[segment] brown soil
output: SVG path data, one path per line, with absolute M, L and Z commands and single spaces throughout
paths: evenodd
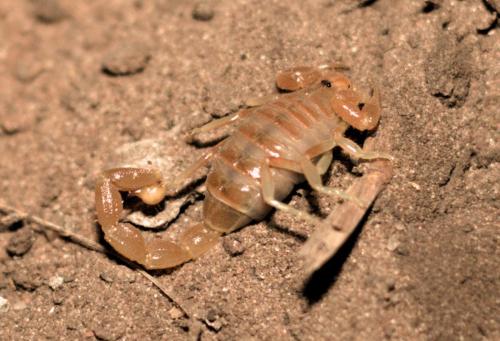
M 179 146 L 166 148 L 173 162 L 169 174 L 178 174 L 221 135 L 189 142 L 188 131 L 215 117 L 238 110 L 245 99 L 273 92 L 275 71 L 294 65 L 315 65 L 334 61 L 349 65 L 348 75 L 360 85 L 378 84 L 383 95 L 383 116 L 375 138 L 386 139 L 395 158 L 395 175 L 349 243 L 305 289 L 297 284 L 296 253 L 314 228 L 280 213 L 225 237 L 203 257 L 174 270 L 153 274 L 192 315 L 187 319 L 153 284 L 119 260 L 87 249 L 0 212 L 0 338 L 4 340 L 81 339 L 117 340 L 154 339 L 177 340 L 373 340 L 377 339 L 434 340 L 500 340 L 499 188 L 500 50 L 497 0 L 372 1 L 217 1 L 202 3 L 175 0 L 127 1 L 18 0 L 0 2 L 0 201 L 71 229 L 104 245 L 95 219 L 93 183 L 118 147 L 140 140 L 167 136 Z M 289 199 L 293 205 L 326 217 L 338 201 L 314 193 L 304 184 Z M 331 185 L 347 188 L 359 175 L 359 168 L 338 152 L 327 179 Z M 200 218 L 201 197 L 188 190 L 183 194 L 191 196 L 170 228 L 177 229 Z

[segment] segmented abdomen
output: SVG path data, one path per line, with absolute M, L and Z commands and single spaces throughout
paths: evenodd
M 339 119 L 333 112 L 321 92 L 322 88 L 310 93 L 303 92 L 283 96 L 277 100 L 256 108 L 244 119 L 233 134 L 224 141 L 212 162 L 212 167 L 206 182 L 209 194 L 205 201 L 204 214 L 206 223 L 216 230 L 228 232 L 247 224 L 251 220 L 260 220 L 272 209 L 263 201 L 260 180 L 261 168 L 268 157 L 277 157 L 297 161 L 302 157 L 309 148 L 329 138 L 331 130 L 338 125 Z M 302 175 L 287 170 L 271 168 L 273 180 L 275 184 L 275 199 L 282 200 L 289 194 L 295 184 L 302 181 Z

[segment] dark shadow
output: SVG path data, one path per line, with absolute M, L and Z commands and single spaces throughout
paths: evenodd
M 365 223 L 368 215 L 371 209 L 367 211 L 367 212 L 360 223 L 349 238 L 333 257 L 311 276 L 304 285 L 302 289 L 302 294 L 306 299 L 309 306 L 313 305 L 322 299 L 322 298 L 335 283 L 342 270 L 342 268 L 351 252 L 357 241 L 362 227 Z
M 491 31 L 495 29 L 499 26 L 499 16 L 498 13 L 496 19 L 491 22 L 488 26 L 484 28 L 480 28 L 476 29 L 476 32 L 481 35 L 488 35 L 490 32 Z
M 365 8 L 370 6 L 374 4 L 376 4 L 374 3 L 378 1 L 376 0 L 364 0 L 359 3 L 357 7 L 360 8 Z
M 310 213 L 323 219 L 327 216 L 321 209 L 320 205 L 318 201 L 317 193 L 311 190 L 309 190 L 305 193 L 304 197 L 310 207 Z
M 422 13 L 427 14 L 439 9 L 441 6 L 438 2 L 426 0 L 421 10 Z
M 278 224 L 271 219 L 268 223 L 267 226 L 273 230 L 291 237 L 300 242 L 303 243 L 307 240 L 307 234 L 297 231 L 290 229 L 289 227 Z
M 200 140 L 196 137 L 194 137 L 188 141 L 186 142 L 190 145 L 200 149 L 212 147 L 216 146 L 218 144 L 227 138 L 230 135 L 223 135 L 223 136 L 207 141 L 202 141 Z
M 482 0 L 482 2 L 486 9 L 491 13 L 496 13 L 498 17 L 499 13 L 497 8 L 496 8 L 487 0 Z

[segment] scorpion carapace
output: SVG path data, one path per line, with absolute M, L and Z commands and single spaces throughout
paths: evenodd
M 292 190 L 294 185 L 305 179 L 313 189 L 319 192 L 340 197 L 364 205 L 360 200 L 341 191 L 323 185 L 321 176 L 328 168 L 332 160 L 332 149 L 337 146 L 353 158 L 366 160 L 391 157 L 385 153 L 367 152 L 343 135 L 349 126 L 359 130 L 374 130 L 380 118 L 380 106 L 378 90 L 374 91 L 371 97 L 365 98 L 353 88 L 348 78 L 329 66 L 315 67 L 298 67 L 280 72 L 277 76 L 277 87 L 289 93 L 254 101 L 258 105 L 211 122 L 195 130 L 195 133 L 212 129 L 233 123 L 237 125 L 233 134 L 210 150 L 173 183 L 166 183 L 159 170 L 148 168 L 116 168 L 105 171 L 96 183 L 96 202 L 97 216 L 106 240 L 118 253 L 148 269 L 161 269 L 174 267 L 197 257 L 214 245 L 222 234 L 231 232 L 256 220 L 262 220 L 273 208 L 287 212 L 303 219 L 318 223 L 317 219 L 307 213 L 294 208 L 282 201 Z M 173 195 L 194 172 L 210 162 L 211 168 L 206 181 L 207 192 L 203 207 L 203 221 L 187 229 L 176 242 L 157 238 L 145 240 L 140 231 L 130 224 L 119 222 L 123 208 L 120 192 L 127 192 L 138 197 L 147 204 L 153 205 L 162 201 L 166 195 Z

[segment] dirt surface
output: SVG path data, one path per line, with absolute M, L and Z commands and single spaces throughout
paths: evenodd
M 383 96 L 383 112 L 376 138 L 387 140 L 388 150 L 395 158 L 395 175 L 351 240 L 305 289 L 297 282 L 296 253 L 315 228 L 281 213 L 222 238 L 221 242 L 204 256 L 177 269 L 152 274 L 191 315 L 189 319 L 148 280 L 113 257 L 89 250 L 0 211 L 0 338 L 4 340 L 86 339 L 111 340 L 197 340 L 500 340 L 499 162 L 500 46 L 497 16 L 499 1 L 402 1 L 228 1 L 199 2 L 174 0 L 18 1 L 0 1 L 0 201 L 41 217 L 105 245 L 95 220 L 93 189 L 96 177 L 112 160 L 116 150 L 145 139 L 164 139 L 171 167 L 165 173 L 175 177 L 227 131 L 190 140 L 188 131 L 214 118 L 236 111 L 249 98 L 274 92 L 274 74 L 289 66 L 340 62 L 351 67 L 347 73 L 357 84 L 378 86 Z M 203 181 L 183 193 L 184 201 L 176 207 L 180 211 L 165 233 L 187 226 L 201 218 Z M 301 185 L 288 200 L 293 206 L 325 216 L 339 203 Z M 360 168 L 336 151 L 337 159 L 326 176 L 329 185 L 346 188 L 361 175 Z

